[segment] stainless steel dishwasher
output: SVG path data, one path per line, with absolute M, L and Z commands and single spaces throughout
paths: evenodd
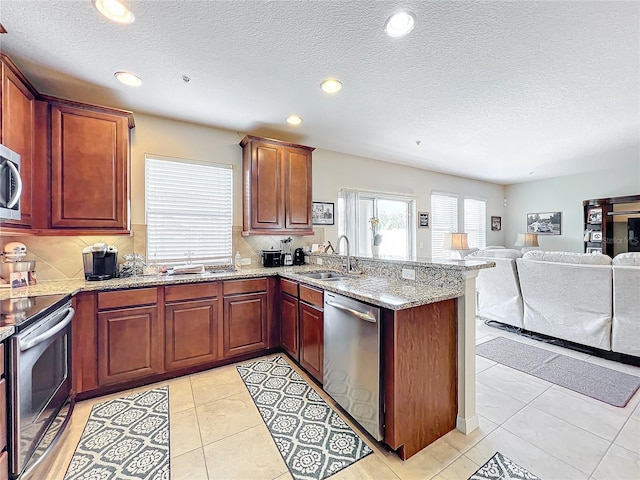
M 366 430 L 377 440 L 383 440 L 383 416 L 381 386 L 380 329 L 380 309 L 375 307 L 335 293 L 324 291 L 324 342 L 323 389 Z

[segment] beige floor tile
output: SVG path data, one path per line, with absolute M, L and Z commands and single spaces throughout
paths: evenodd
M 374 453 L 367 456 L 335 474 L 330 478 L 333 480 L 399 480 L 399 478 L 386 464 L 382 458 Z
M 231 365 L 191 375 L 191 385 L 193 394 L 193 398 L 196 406 L 202 405 L 235 395 L 242 392 L 246 392 L 246 388 L 234 365 Z
M 218 400 L 217 401 L 196 407 L 196 409 L 203 445 L 207 445 L 221 439 L 248 429 L 257 425 L 263 425 L 263 420 L 248 393 L 236 395 Z
M 538 379 L 537 378 L 502 365 L 497 365 L 477 375 L 477 381 L 526 403 L 530 402 L 546 390 L 551 387 L 551 383 Z
M 198 420 L 195 408 L 194 408 L 170 414 L 170 445 L 171 457 L 175 457 L 196 449 L 202 447 L 202 443 L 198 426 Z
M 597 480 L 637 480 L 640 476 L 640 455 L 613 444 L 602 461 L 593 474 L 593 478 Z
M 432 477 L 437 474 L 462 455 L 461 453 L 442 439 L 439 439 L 428 446 L 406 461 L 402 461 L 399 457 L 393 454 L 382 457 L 384 462 L 390 467 L 397 476 L 404 480 L 423 479 Z
M 530 406 L 527 406 L 503 424 L 503 428 L 583 472 L 590 475 L 604 456 L 611 442 L 598 436 Z
M 476 355 L 476 373 L 479 373 L 497 364 L 495 362 L 478 355 Z
M 293 476 L 287 471 L 287 472 L 277 477 L 273 480 L 293 480 Z
M 640 405 L 638 405 L 633 412 L 632 416 L 630 417 L 640 421 Z
M 455 448 L 462 453 L 464 453 L 498 427 L 498 425 L 483 416 L 479 415 L 479 428 L 467 435 L 456 429 L 453 430 L 441 438 L 443 438 L 447 443 Z
M 464 455 L 459 458 L 432 479 L 435 480 L 456 480 L 467 479 L 477 471 L 482 466 L 476 464 Z
M 203 448 L 199 448 L 178 456 L 171 459 L 171 464 L 170 468 L 171 476 L 171 480 L 208 480 L 207 468 L 205 462 Z
M 527 404 L 508 395 L 498 391 L 493 388 L 478 382 L 476 385 L 476 407 L 478 414 L 497 424 L 501 424 L 520 410 Z
M 570 395 L 566 390 L 555 386 L 546 391 L 532 402 L 531 406 L 561 419 L 610 441 L 612 441 L 620 431 L 627 419 L 626 415 L 608 408 L 608 405 L 585 396 Z
M 629 420 L 615 440 L 614 443 L 627 449 L 637 454 L 640 454 L 640 421 L 634 418 L 630 418 Z
M 532 444 L 522 439 L 501 427 L 491 433 L 466 453 L 465 456 L 478 465 L 484 465 L 497 451 L 544 480 L 586 480 L 588 475 L 556 458 Z
M 169 384 L 169 399 L 170 413 L 172 414 L 195 407 L 190 378 L 184 378 L 179 381 L 175 381 Z
M 210 479 L 234 479 L 271 480 L 287 472 L 288 470 L 273 440 L 266 427 L 262 424 L 227 437 L 205 446 L 204 453 Z

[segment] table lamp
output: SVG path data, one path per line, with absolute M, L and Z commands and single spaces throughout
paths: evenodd
M 538 233 L 518 233 L 516 241 L 514 246 L 519 247 L 523 247 L 520 252 L 524 253 L 530 250 L 534 247 L 539 247 L 538 238 Z
M 462 255 L 460 251 L 469 250 L 468 242 L 467 237 L 467 233 L 446 233 L 444 238 L 443 249 L 453 251 L 457 257 L 452 259 L 463 259 Z

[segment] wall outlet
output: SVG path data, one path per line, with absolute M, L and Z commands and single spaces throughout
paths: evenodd
M 319 265 L 323 265 L 323 259 L 321 258 L 317 258 L 316 261 L 317 264 Z
M 241 258 L 240 264 L 243 265 L 250 265 L 251 263 L 251 258 Z
M 404 279 L 411 280 L 415 280 L 415 270 L 413 269 L 402 268 L 402 278 Z
M 422 241 L 419 242 L 419 247 L 420 249 L 424 249 L 424 242 Z

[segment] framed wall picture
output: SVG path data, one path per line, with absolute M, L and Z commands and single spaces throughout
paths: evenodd
M 590 235 L 590 241 L 594 242 L 598 242 L 602 241 L 602 231 L 592 231 Z
M 419 221 L 418 224 L 419 228 L 428 228 L 429 226 L 429 212 L 418 212 L 418 217 Z
M 526 227 L 527 225 L 526 233 L 536 233 L 540 235 L 561 235 L 561 220 L 562 212 L 544 212 L 542 213 L 531 213 L 527 214 Z
M 334 203 L 320 202 L 312 202 L 312 223 L 315 225 L 334 225 Z
M 491 216 L 491 230 L 494 231 L 500 231 L 501 229 L 501 217 L 499 216 Z
M 591 254 L 602 254 L 602 249 L 599 247 L 587 247 L 586 249 L 586 253 Z
M 588 208 L 587 213 L 587 223 L 592 224 L 601 224 L 602 222 L 602 208 L 600 207 L 591 207 L 593 208 Z

